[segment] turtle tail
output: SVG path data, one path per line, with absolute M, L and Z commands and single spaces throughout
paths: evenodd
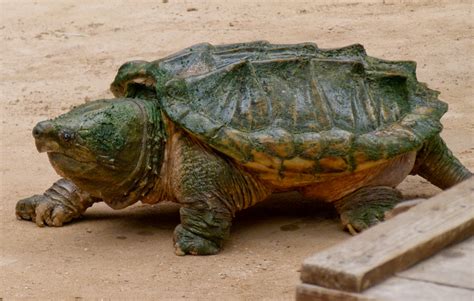
M 445 143 L 439 135 L 437 135 L 426 142 L 418 152 L 414 168 L 411 174 L 417 174 L 424 178 L 441 189 L 447 189 L 473 176 L 473 175 L 453 154 L 448 148 Z

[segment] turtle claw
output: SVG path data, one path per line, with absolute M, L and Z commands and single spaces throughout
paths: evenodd
M 36 208 L 38 204 L 44 201 L 46 197 L 43 195 L 34 195 L 34 196 L 27 198 L 21 200 L 17 202 L 16 207 L 16 215 L 17 219 L 22 220 L 32 220 L 34 223 L 36 219 Z
M 212 255 L 217 254 L 220 250 L 220 246 L 215 242 L 205 238 L 197 235 L 190 231 L 186 229 L 181 225 L 178 225 L 175 229 L 174 234 L 175 250 L 175 254 L 179 256 L 183 256 L 187 254 L 194 255 Z
M 358 234 L 359 232 L 355 230 L 353 226 L 351 224 L 347 224 L 346 226 L 347 230 L 351 233 L 350 234 L 354 236 Z
M 379 214 L 371 212 L 367 212 L 363 213 L 359 212 L 346 212 L 341 214 L 341 221 L 344 229 L 348 231 L 352 235 L 356 235 L 374 225 L 384 220 L 383 217 Z M 367 216 L 371 214 L 373 216 Z
M 384 221 L 386 212 L 390 211 L 401 199 L 401 194 L 395 189 L 389 187 L 379 186 L 374 187 L 368 187 L 362 188 L 336 202 L 336 209 L 338 210 L 343 227 L 349 231 L 353 236 L 376 224 Z
M 77 213 L 67 209 L 59 202 L 52 200 L 44 195 L 35 195 L 33 196 L 19 201 L 16 206 L 16 215 L 18 220 L 30 220 L 36 223 L 38 227 L 49 226 L 59 227 L 76 217 Z

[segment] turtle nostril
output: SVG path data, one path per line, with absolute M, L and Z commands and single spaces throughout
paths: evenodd
M 35 138 L 39 138 L 41 134 L 41 131 L 36 127 L 34 128 L 32 133 Z
M 32 133 L 34 137 L 35 138 L 39 138 L 53 130 L 53 127 L 50 122 L 46 121 L 44 121 L 39 123 L 33 128 L 33 129 Z

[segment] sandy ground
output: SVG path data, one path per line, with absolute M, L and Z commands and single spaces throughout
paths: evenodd
M 0 298 L 67 299 L 95 298 L 150 299 L 262 300 L 293 299 L 302 260 L 316 251 L 348 238 L 348 234 L 341 231 L 333 211 L 318 205 L 283 196 L 239 214 L 234 226 L 231 238 L 220 255 L 207 257 L 174 256 L 171 240 L 173 229 L 179 221 L 177 207 L 169 204 L 154 206 L 137 205 L 121 211 L 114 211 L 101 204 L 90 209 L 82 220 L 62 228 L 38 228 L 33 223 L 16 221 L 13 208 L 18 199 L 42 192 L 58 177 L 51 168 L 45 155 L 36 152 L 30 130 L 38 121 L 55 116 L 86 100 L 113 96 L 107 89 L 121 63 L 133 59 L 154 60 L 197 42 L 226 43 L 264 39 L 277 43 L 315 42 L 322 48 L 339 47 L 354 43 L 363 43 L 370 55 L 383 58 L 418 61 L 418 78 L 441 92 L 441 98 L 449 103 L 450 110 L 443 119 L 445 129 L 442 135 L 454 152 L 470 169 L 474 170 L 474 138 L 472 6 L 469 1 L 335 1 L 279 2 L 249 1 L 147 1 L 134 4 L 129 1 L 29 1 L 0 1 L 1 56 L 0 60 L 1 116 L 0 289 Z M 410 177 L 400 186 L 407 198 L 432 195 L 440 191 L 418 177 Z

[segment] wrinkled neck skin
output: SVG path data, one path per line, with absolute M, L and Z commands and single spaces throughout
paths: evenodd
M 163 201 L 178 202 L 174 193 L 173 192 L 173 187 L 174 181 L 172 177 L 173 170 L 173 160 L 176 154 L 176 137 L 181 135 L 176 133 L 182 132 L 175 129 L 175 124 L 169 120 L 169 119 L 165 114 L 161 113 L 161 118 L 163 126 L 163 131 L 166 143 L 163 149 L 163 153 L 160 174 L 155 184 L 154 188 L 141 198 L 141 202 L 149 204 L 154 204 Z
M 161 115 L 161 111 L 158 107 L 155 102 L 147 100 L 136 99 L 137 105 L 141 108 L 143 115 L 146 119 L 140 157 L 134 170 L 123 182 L 118 185 L 117 191 L 122 192 L 121 195 L 116 195 L 104 196 L 104 200 L 111 208 L 118 209 L 124 208 L 142 199 L 146 198 L 150 192 L 156 190 L 156 186 L 158 186 L 160 181 L 160 172 L 163 164 L 163 160 L 165 149 L 165 131 Z

